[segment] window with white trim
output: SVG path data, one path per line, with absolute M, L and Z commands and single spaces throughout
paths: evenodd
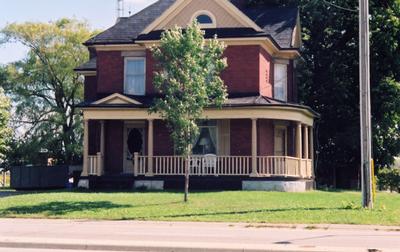
M 196 20 L 201 28 L 214 28 L 216 27 L 216 23 L 214 15 L 208 11 L 203 10 L 196 12 L 193 16 L 191 21 Z
M 145 65 L 145 58 L 141 57 L 126 57 L 125 60 L 125 65 L 124 88 L 124 92 L 125 94 L 134 95 L 145 95 L 145 72 L 146 74 Z
M 199 133 L 198 137 L 194 140 L 193 147 L 192 151 L 194 155 L 196 155 L 217 154 L 218 138 L 217 126 L 217 122 L 214 120 L 205 120 L 199 123 Z
M 287 68 L 287 64 L 274 63 L 274 98 L 279 100 L 286 101 L 287 101 L 287 85 L 288 75 Z

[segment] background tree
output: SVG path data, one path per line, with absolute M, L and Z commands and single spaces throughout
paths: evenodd
M 61 19 L 55 22 L 45 23 L 35 23 L 9 24 L 1 32 L 3 43 L 11 42 L 20 42 L 29 49 L 26 59 L 4 66 L 7 73 L 7 79 L 1 84 L 10 95 L 12 99 L 12 103 L 15 107 L 15 113 L 13 117 L 13 123 L 18 130 L 20 138 L 14 141 L 15 151 L 11 156 L 22 154 L 20 158 L 33 162 L 39 150 L 43 148 L 48 149 L 51 156 L 56 158 L 58 163 L 64 163 L 69 164 L 78 161 L 81 157 L 81 122 L 76 106 L 83 99 L 83 84 L 78 75 L 74 73 L 73 69 L 88 60 L 88 52 L 82 43 L 94 35 L 86 23 L 71 19 Z
M 4 161 L 5 155 L 9 149 L 9 143 L 11 135 L 12 132 L 10 127 L 9 126 L 10 112 L 10 108 L 11 106 L 9 98 L 5 96 L 3 89 L 0 86 L 0 163 L 1 165 Z
M 249 0 L 249 4 L 282 6 L 299 5 L 303 36 L 302 60 L 299 65 L 299 71 L 298 82 L 300 90 L 300 100 L 313 108 L 321 114 L 321 119 L 318 123 L 318 163 L 317 178 L 320 184 L 332 184 L 341 187 L 356 186 L 359 176 L 360 158 L 359 113 L 358 26 L 358 1 L 345 0 Z M 400 0 L 370 0 L 371 26 L 371 84 L 373 136 L 374 143 L 373 148 L 375 162 L 378 167 L 383 167 L 391 165 L 394 157 L 400 154 L 400 82 Z
M 204 39 L 204 33 L 195 22 L 184 30 L 177 27 L 171 30 L 165 31 L 162 35 L 159 46 L 152 48 L 152 52 L 155 59 L 158 63 L 158 70 L 155 74 L 154 79 L 154 85 L 160 91 L 162 98 L 157 99 L 151 109 L 152 112 L 158 112 L 166 122 L 167 126 L 171 133 L 176 152 L 184 156 L 186 160 L 185 171 L 185 201 L 187 201 L 189 178 L 189 172 L 188 157 L 191 153 L 191 145 L 199 133 L 197 123 L 200 118 L 205 107 L 213 105 L 220 107 L 224 102 L 227 96 L 226 88 L 223 82 L 219 76 L 220 72 L 227 66 L 226 59 L 221 59 L 225 48 L 224 44 L 215 39 L 207 40 Z

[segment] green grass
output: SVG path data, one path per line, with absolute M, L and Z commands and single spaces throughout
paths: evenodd
M 239 191 L 213 192 L 191 192 L 189 203 L 182 203 L 183 194 L 179 192 L 88 192 L 74 191 L 70 192 L 62 191 L 36 192 L 17 194 L 7 191 L 9 194 L 2 197 L 0 192 L 0 217 L 35 218 L 101 219 L 124 220 L 128 219 L 139 220 L 188 221 L 260 222 L 273 223 L 327 223 L 360 224 L 400 225 L 400 194 L 378 193 L 374 210 L 360 209 L 360 193 L 354 192 L 332 192 L 318 191 L 302 193 L 257 192 Z

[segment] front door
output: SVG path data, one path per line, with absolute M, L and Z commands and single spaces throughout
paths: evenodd
M 129 124 L 126 124 L 124 128 L 124 173 L 133 174 L 133 157 L 135 152 L 139 152 L 139 155 L 143 155 L 145 150 L 144 145 L 145 144 L 144 137 L 145 137 L 144 124 L 138 123 L 133 123 Z

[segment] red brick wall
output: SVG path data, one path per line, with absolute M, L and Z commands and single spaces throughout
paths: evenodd
M 106 121 L 105 124 L 105 171 L 109 174 L 117 174 L 123 172 L 123 133 L 124 125 L 123 121 L 111 120 L 113 121 Z
M 228 46 L 224 54 L 227 58 L 228 66 L 222 73 L 221 76 L 228 88 L 229 94 L 261 94 L 265 96 L 273 96 L 273 66 L 271 57 L 262 47 L 255 45 L 250 45 L 246 46 Z M 108 94 L 118 92 L 123 92 L 124 70 L 124 60 L 121 55 L 121 51 L 97 51 L 97 58 L 98 73 L 97 80 L 97 93 Z M 155 63 L 150 51 L 146 49 L 146 94 L 152 94 L 156 93 L 153 84 L 153 74 L 155 70 Z M 289 77 L 288 80 L 288 92 L 290 100 L 294 100 L 295 90 L 293 77 L 293 64 L 292 60 L 288 70 Z M 94 97 L 93 86 L 96 84 L 95 77 L 90 77 L 89 84 L 85 92 L 85 97 Z
M 147 48 L 146 53 L 146 94 L 153 94 L 156 92 L 153 83 L 153 78 L 155 69 L 155 65 L 156 63 L 152 56 L 151 52 Z
M 226 50 L 224 55 L 227 57 L 228 67 L 222 72 L 221 76 L 228 88 L 229 94 L 260 94 L 266 96 L 273 97 L 273 76 L 274 72 L 273 67 L 272 58 L 262 47 L 255 45 L 249 45 L 247 46 L 229 46 Z M 98 66 L 97 76 L 88 76 L 85 82 L 85 100 L 92 100 L 98 98 L 95 91 L 97 88 L 97 93 L 105 94 L 109 94 L 117 92 L 123 93 L 124 71 L 124 61 L 120 51 L 97 51 L 97 68 Z M 153 74 L 155 70 L 155 63 L 150 51 L 146 49 L 146 94 L 156 94 L 153 84 Z M 297 86 L 295 82 L 293 60 L 290 60 L 288 67 L 288 101 L 297 102 Z
M 109 94 L 118 92 L 123 94 L 124 70 L 124 60 L 121 55 L 121 51 L 97 51 L 97 67 L 98 71 L 97 72 L 98 78 L 97 93 L 104 93 Z
M 164 122 L 160 120 L 155 120 L 154 123 L 154 136 L 153 134 L 154 140 L 154 145 L 153 143 L 154 149 L 154 155 L 173 155 L 174 153 L 173 143 L 170 137 L 170 134 Z
M 259 72 L 259 63 L 260 47 L 255 45 L 251 45 L 249 46 L 228 46 L 224 54 L 227 59 L 228 67 L 222 72 L 221 77 L 224 81 L 228 88 L 228 92 L 232 94 L 243 93 L 252 93 L 256 94 L 259 93 L 259 81 L 260 77 Z
M 257 133 L 258 137 L 258 155 L 263 156 L 275 155 L 274 154 L 274 129 L 273 120 L 259 119 L 257 122 L 258 129 Z
M 230 149 L 231 155 L 245 155 L 250 156 L 251 154 L 251 130 L 252 124 L 251 126 L 252 121 L 249 119 L 234 119 L 230 120 L 230 141 L 231 145 Z
M 264 96 L 272 97 L 273 95 L 273 75 L 274 73 L 273 68 L 272 57 L 262 48 L 260 48 L 260 55 L 259 62 L 260 60 L 259 71 L 260 79 L 259 84 L 260 94 Z
M 92 101 L 96 100 L 97 96 L 97 76 L 85 76 L 84 87 L 84 100 L 87 101 Z

